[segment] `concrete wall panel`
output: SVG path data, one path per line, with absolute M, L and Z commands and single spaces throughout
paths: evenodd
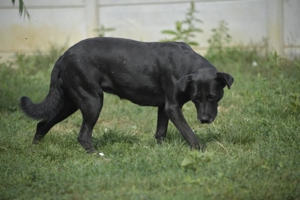
M 102 26 L 115 28 L 115 31 L 106 33 L 107 36 L 122 37 L 145 41 L 157 41 L 171 36 L 161 34 L 162 30 L 170 29 L 175 30 L 175 21 L 184 19 L 186 12 L 190 5 L 190 0 L 55 0 L 51 1 L 29 0 L 23 0 L 31 16 L 30 20 L 18 16 L 18 4 L 13 7 L 11 1 L 0 1 L 0 54 L 11 54 L 17 52 L 31 52 L 38 48 L 41 49 L 47 49 L 50 43 L 63 44 L 67 41 L 69 46 L 87 37 L 92 37 L 97 35 L 94 29 Z M 262 42 L 263 38 L 268 38 L 271 45 L 277 48 L 282 48 L 281 52 L 299 52 L 300 46 L 300 25 L 299 21 L 300 17 L 300 0 L 195 0 L 196 10 L 200 11 L 195 15 L 204 22 L 197 26 L 202 29 L 203 33 L 197 34 L 196 40 L 200 45 L 200 50 L 205 50 L 208 46 L 207 40 L 211 37 L 212 33 L 211 29 L 217 27 L 219 22 L 223 20 L 228 23 L 229 31 L 232 37 L 232 44 L 248 44 L 251 42 L 263 44 Z M 279 26 L 278 31 L 271 27 Z M 269 10 L 273 8 L 277 10 Z M 277 19 L 273 18 L 274 15 Z

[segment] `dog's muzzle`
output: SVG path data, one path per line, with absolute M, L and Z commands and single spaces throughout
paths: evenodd
M 209 116 L 203 116 L 198 119 L 202 124 L 210 123 L 214 121 L 214 118 L 210 118 Z

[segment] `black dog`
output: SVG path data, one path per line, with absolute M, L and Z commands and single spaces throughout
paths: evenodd
M 81 41 L 70 48 L 58 59 L 52 72 L 50 90 L 46 98 L 38 104 L 33 104 L 29 98 L 22 96 L 20 103 L 22 110 L 31 118 L 42 120 L 37 125 L 33 143 L 40 141 L 54 125 L 65 119 L 79 109 L 82 114 L 83 120 L 77 141 L 89 152 L 93 152 L 92 137 L 92 130 L 99 116 L 103 103 L 103 92 L 111 93 L 139 105 L 158 107 L 158 117 L 155 137 L 159 143 L 165 138 L 169 120 L 169 118 L 192 148 L 201 149 L 202 147 L 194 133 L 187 123 L 182 113 L 182 108 L 185 103 L 191 100 L 196 105 L 198 120 L 202 123 L 210 123 L 216 118 L 218 103 L 223 96 L 223 89 L 226 85 L 229 89 L 234 80 L 230 74 L 217 72 L 216 68 L 204 58 L 193 51 L 187 44 L 171 42 L 159 43 L 155 42 L 151 43 L 141 42 L 126 39 L 108 38 L 93 38 Z

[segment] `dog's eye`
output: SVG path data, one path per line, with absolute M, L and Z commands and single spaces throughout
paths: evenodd
M 215 98 L 215 96 L 213 95 L 208 95 L 207 98 L 208 101 L 213 101 Z
M 200 100 L 198 98 L 194 98 L 191 100 L 195 103 L 198 103 Z

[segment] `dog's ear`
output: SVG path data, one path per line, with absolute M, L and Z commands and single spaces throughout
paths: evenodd
M 186 75 L 188 76 L 184 76 L 179 79 L 175 84 L 175 85 L 179 92 L 186 92 L 189 86 L 191 81 L 192 81 L 192 75 Z
M 229 74 L 221 72 L 217 72 L 217 78 L 216 78 L 217 80 L 222 82 L 224 85 L 225 88 L 225 84 L 228 88 L 229 90 L 234 81 L 234 78 Z

